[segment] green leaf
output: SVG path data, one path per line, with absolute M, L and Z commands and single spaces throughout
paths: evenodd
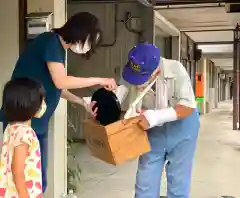
M 75 158 L 76 158 L 76 153 L 77 153 L 79 148 L 76 145 L 76 144 L 73 139 L 69 138 L 67 138 L 67 152 L 68 162 L 70 161 L 71 163 L 71 167 L 69 167 L 70 164 L 68 164 L 67 173 L 67 185 L 68 191 L 72 189 L 75 193 L 77 189 L 75 185 L 81 181 L 81 169 Z M 72 119 L 68 117 L 68 121 L 67 123 L 69 128 L 71 128 L 73 132 L 77 133 L 79 131 L 75 130 L 77 129 L 74 125 L 71 120 Z M 72 106 L 72 103 L 70 107 L 77 108 L 77 106 Z M 71 162 L 73 160 L 74 163 Z

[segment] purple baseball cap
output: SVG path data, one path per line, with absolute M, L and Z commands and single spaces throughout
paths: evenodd
M 148 81 L 152 74 L 157 68 L 159 66 L 160 58 L 160 49 L 154 45 L 153 44 L 143 43 L 138 44 L 138 45 L 131 49 L 128 55 L 128 62 L 125 66 L 122 73 L 123 79 L 129 83 L 133 85 L 139 85 L 143 84 Z

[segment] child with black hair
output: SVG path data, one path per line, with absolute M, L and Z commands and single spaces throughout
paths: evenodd
M 34 130 L 31 127 L 31 118 L 40 118 L 46 110 L 45 97 L 45 92 L 43 86 L 36 81 L 26 78 L 17 78 L 8 82 L 5 86 L 3 93 L 2 110 L 6 119 L 9 123 L 4 132 L 2 149 L 0 161 L 0 198 L 42 198 L 42 188 L 41 165 L 41 155 L 39 142 Z

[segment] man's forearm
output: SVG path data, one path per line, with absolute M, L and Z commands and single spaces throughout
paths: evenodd
M 180 105 L 176 105 L 175 107 L 166 108 L 162 109 L 150 110 L 146 110 L 143 114 L 148 121 L 149 123 L 150 128 L 160 125 L 162 125 L 165 123 L 174 121 L 184 119 L 190 115 L 193 111 L 194 109 Z

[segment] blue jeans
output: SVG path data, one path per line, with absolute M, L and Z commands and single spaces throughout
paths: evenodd
M 160 192 L 161 176 L 165 160 L 168 160 L 168 164 L 166 168 L 167 176 L 167 198 L 189 198 L 192 167 L 192 163 L 195 151 L 200 124 L 198 112 L 194 111 L 191 115 L 183 120 L 179 120 L 167 123 L 162 126 L 153 128 L 148 131 L 148 136 L 151 147 L 151 151 L 148 153 L 141 156 L 139 160 L 135 190 L 135 198 L 159 198 Z
M 32 121 L 32 127 L 35 131 L 39 141 L 40 145 L 41 156 L 42 174 L 42 182 L 43 194 L 46 190 L 47 186 L 47 176 L 48 158 L 48 132 L 49 118 L 47 114 L 40 119 L 33 118 Z
M 48 137 L 46 136 L 37 135 L 40 145 L 41 154 L 41 158 L 42 174 L 42 184 L 43 194 L 46 190 L 47 186 L 47 174 L 48 158 Z

